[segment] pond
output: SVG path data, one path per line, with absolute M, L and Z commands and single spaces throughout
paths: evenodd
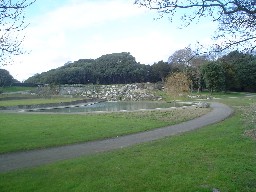
M 108 102 L 92 103 L 88 103 L 79 105 L 71 106 L 67 106 L 51 108 L 46 108 L 29 110 L 29 111 L 36 112 L 47 112 L 66 113 L 87 112 L 107 112 L 126 111 L 132 111 L 141 110 L 156 109 L 165 108 L 176 107 L 180 107 L 186 105 L 190 105 L 192 104 L 184 103 L 172 103 L 160 102 L 144 101 L 130 102 L 132 101 L 127 102 L 123 101 L 118 101 L 120 102 Z

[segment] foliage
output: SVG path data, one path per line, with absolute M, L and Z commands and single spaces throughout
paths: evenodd
M 29 78 L 24 82 L 28 83 L 67 84 L 91 84 L 89 83 L 98 84 L 124 84 L 129 83 L 152 82 L 156 82 L 160 80 L 165 78 L 169 71 L 169 66 L 165 63 L 161 61 L 157 63 L 152 66 L 137 63 L 135 59 L 130 53 L 123 52 L 121 53 L 116 53 L 104 55 L 96 59 L 81 59 L 72 63 L 68 63 L 63 66 L 59 68 L 48 71 L 41 74 L 37 74 Z
M 201 72 L 201 66 L 199 67 L 189 67 L 186 72 L 186 73 L 188 77 L 191 82 L 191 83 L 190 87 L 193 92 L 193 90 L 197 90 L 197 92 L 198 92 L 202 91 L 205 86 Z
M 202 80 L 202 76 L 200 68 L 204 63 L 209 61 L 210 59 L 208 55 L 198 55 L 193 52 L 191 48 L 186 48 L 175 51 L 169 58 L 168 61 L 169 62 L 172 73 L 175 72 L 185 72 L 191 82 L 191 89 L 199 89 L 197 90 L 201 92 L 203 84 Z
M 191 82 L 186 74 L 182 72 L 178 72 L 171 74 L 166 80 L 165 84 L 165 88 L 168 94 L 170 95 L 177 96 L 187 94 L 190 90 L 190 86 Z
M 215 60 L 206 55 L 193 55 L 193 51 L 189 48 L 185 48 L 177 51 L 169 57 L 169 63 L 162 61 L 157 62 L 152 65 L 144 65 L 136 62 L 135 58 L 129 53 L 116 53 L 104 55 L 97 59 L 81 59 L 72 63 L 72 62 L 67 63 L 62 67 L 38 74 L 31 77 L 24 82 L 29 83 L 65 84 L 87 84 L 91 83 L 96 84 L 119 84 L 141 82 L 154 82 L 164 81 L 167 76 L 176 72 L 180 72 L 185 73 L 190 82 L 189 86 L 191 90 L 196 90 L 201 91 L 206 88 L 208 88 L 212 91 L 218 91 L 222 90 L 227 91 L 256 91 L 256 88 L 253 83 L 256 78 L 256 56 L 252 54 L 248 54 L 236 51 L 231 52 Z
M 18 55 L 23 53 L 22 49 L 20 48 L 21 42 L 22 44 L 23 39 L 19 37 L 19 35 L 27 26 L 24 21 L 25 18 L 24 13 L 25 9 L 35 2 L 35 0 L 18 0 L 14 1 L 10 0 L 1 0 L 0 5 L 0 40 L 0 61 L 1 65 L 6 65 L 12 55 Z
M 184 27 L 188 26 L 193 22 L 198 22 L 202 19 L 206 17 L 210 18 L 214 22 L 218 22 L 219 26 L 215 38 L 223 41 L 223 43 L 214 45 L 214 50 L 221 51 L 233 47 L 240 46 L 244 46 L 244 50 L 248 51 L 252 51 L 256 48 L 255 44 L 256 36 L 256 2 L 253 0 L 246 0 L 242 1 L 238 0 L 194 0 L 195 1 L 187 0 L 135 0 L 135 4 L 146 7 L 150 9 L 156 10 L 162 15 L 167 14 L 172 22 L 173 18 L 180 13 L 182 14 L 181 19 Z
M 207 87 L 211 93 L 215 90 L 215 91 L 219 91 L 223 90 L 224 87 L 223 87 L 225 79 L 224 75 L 224 71 L 222 65 L 218 62 L 209 62 L 205 64 L 204 64 L 201 69 L 202 70 L 202 74 Z
M 134 82 L 135 78 L 136 79 L 140 82 L 140 80 L 137 75 L 141 69 L 142 71 L 143 69 L 142 65 L 138 64 L 133 56 L 128 53 L 114 53 L 112 54 L 104 55 L 97 59 L 94 64 L 93 67 L 95 70 L 96 68 L 99 73 L 99 78 L 98 80 L 100 84 L 113 84 L 114 82 L 118 84 L 123 83 L 129 83 Z M 139 70 L 134 72 L 132 71 L 136 69 L 138 69 Z
M 189 50 L 179 50 L 172 55 L 169 60 L 170 61 L 171 69 L 172 73 L 176 71 L 185 73 L 191 82 L 190 86 L 192 90 L 198 89 L 198 91 L 202 91 L 203 89 L 208 88 L 211 92 L 216 91 L 248 91 L 252 92 L 256 91 L 256 88 L 254 84 L 256 80 L 256 56 L 252 54 L 248 54 L 236 51 L 231 52 L 223 56 L 216 60 L 212 60 L 206 56 L 200 56 L 196 55 L 189 58 L 192 54 L 190 54 Z
M 239 81 L 237 76 L 236 74 L 236 70 L 234 66 L 230 63 L 226 62 L 222 62 L 221 64 L 223 69 L 224 81 L 224 86 L 223 84 L 224 91 L 229 91 L 233 89 L 237 89 L 239 85 Z
M 160 81 L 164 82 L 165 79 L 171 71 L 171 67 L 170 66 L 167 62 L 159 61 L 158 63 L 154 63 L 151 67 L 151 70 L 154 81 Z M 149 80 L 152 81 L 152 79 Z
M 0 69 L 0 87 L 9 86 L 13 83 L 15 82 L 14 78 L 12 77 L 8 71 L 4 69 Z
M 181 49 L 174 52 L 168 59 L 168 63 L 171 65 L 172 71 L 184 71 L 186 68 L 187 67 L 191 65 L 191 61 L 193 57 L 193 54 L 191 49 L 187 48 L 183 49 Z
M 254 84 L 256 77 L 256 57 L 255 55 L 247 54 L 236 51 L 233 51 L 219 59 L 224 69 L 225 77 L 225 82 L 226 90 L 241 91 L 256 91 L 256 88 Z
M 134 57 L 129 53 L 116 53 L 104 55 L 96 59 L 81 59 L 72 63 L 73 62 L 68 62 L 62 67 L 38 74 L 31 77 L 24 82 L 29 83 L 63 84 L 119 84 L 143 82 L 154 82 L 164 81 L 168 74 L 178 72 L 185 73 L 190 82 L 189 88 L 200 91 L 208 87 L 212 91 L 217 91 L 221 90 L 228 91 L 256 91 L 256 88 L 253 83 L 256 78 L 256 56 L 252 54 L 248 54 L 236 51 L 231 52 L 215 60 L 206 55 L 193 55 L 193 51 L 189 48 L 185 48 L 177 51 L 169 57 L 169 63 L 162 61 L 155 63 L 151 66 L 137 63 Z
M 240 85 L 240 90 L 243 91 L 249 91 L 253 92 L 256 91 L 256 85 L 255 87 L 256 77 L 256 60 L 252 61 L 251 61 L 244 65 L 241 65 L 241 64 L 237 66 L 237 75 Z

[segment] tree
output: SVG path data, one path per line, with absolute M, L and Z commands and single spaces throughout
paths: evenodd
M 190 90 L 190 85 L 191 83 L 186 73 L 182 72 L 175 72 L 177 73 L 173 73 L 168 77 L 167 78 L 165 84 L 165 89 L 169 95 L 174 96 L 174 98 L 181 95 L 188 94 Z
M 13 83 L 14 83 L 15 80 L 14 79 L 7 70 L 3 69 L 0 69 L 0 86 L 2 87 L 9 86 Z
M 87 84 L 91 83 L 98 84 L 112 84 L 135 83 L 146 82 L 151 81 L 152 74 L 150 65 L 145 65 L 137 63 L 135 59 L 130 53 L 123 52 L 121 53 L 116 53 L 104 55 L 96 59 L 81 59 L 72 63 L 64 64 L 64 66 L 44 72 L 40 74 L 37 74 L 29 78 L 24 82 L 29 83 L 35 83 L 58 84 Z
M 193 57 L 194 56 L 191 49 L 189 48 L 186 48 L 175 51 L 168 59 L 168 62 L 171 66 L 172 71 L 184 71 L 186 68 L 187 67 L 191 65 L 191 60 Z
M 200 66 L 210 60 L 208 55 L 199 55 L 195 54 L 193 50 L 189 48 L 185 48 L 176 51 L 169 57 L 168 62 L 170 64 L 172 72 L 185 72 L 191 81 L 191 86 L 190 84 L 191 89 L 198 89 L 199 92 L 201 89 L 201 75 Z
M 171 21 L 178 13 L 182 13 L 181 19 L 185 27 L 190 25 L 193 22 L 199 22 L 203 17 L 208 17 L 214 22 L 219 22 L 218 31 L 214 37 L 216 39 L 221 39 L 223 43 L 217 44 L 214 47 L 214 51 L 223 51 L 223 50 L 238 46 L 243 46 L 244 50 L 249 51 L 253 51 L 256 47 L 256 0 L 189 0 L 135 0 L 135 4 L 149 8 L 158 11 L 161 15 L 168 14 Z
M 255 91 L 256 89 L 255 85 L 254 84 L 256 77 L 256 56 L 255 56 L 251 54 L 246 54 L 241 52 L 235 51 L 233 51 L 219 59 L 218 61 L 222 64 L 224 70 L 225 76 L 225 85 L 227 90 L 240 91 Z
M 225 81 L 224 71 L 222 66 L 219 62 L 213 61 L 205 64 L 201 67 L 203 78 L 205 82 L 206 86 L 211 93 L 213 93 L 213 91 L 220 91 L 224 89 L 224 85 Z
M 129 83 L 133 82 L 131 73 L 135 68 L 140 66 L 141 65 L 137 63 L 135 59 L 131 54 L 126 52 L 121 52 L 123 53 L 115 53 L 103 55 L 102 56 L 95 60 L 95 65 L 94 63 L 95 70 L 99 71 L 100 75 L 99 79 L 101 84 L 125 83 Z
M 241 91 L 245 91 L 254 92 L 256 91 L 255 81 L 256 83 L 256 59 L 254 60 L 249 62 L 243 65 L 241 62 L 241 64 L 237 66 L 237 78 L 238 78 L 240 83 L 240 87 Z
M 238 89 L 240 85 L 240 83 L 236 74 L 236 70 L 234 65 L 231 64 L 233 63 L 224 62 L 220 62 L 222 66 L 223 70 L 224 78 L 225 82 L 224 80 L 224 87 L 225 91 L 236 90 L 234 91 L 238 90 Z
M 165 79 L 170 72 L 171 69 L 169 64 L 167 62 L 159 61 L 158 63 L 154 63 L 151 67 L 151 71 L 153 78 L 151 81 L 153 80 L 155 82 L 160 81 L 164 82 Z
M 186 71 L 191 81 L 191 88 L 192 90 L 197 89 L 199 93 L 201 90 L 202 92 L 202 84 L 203 84 L 201 71 L 200 69 L 202 65 L 210 61 L 211 60 L 209 56 L 210 55 L 194 55 L 190 62 L 190 66 L 188 70 Z
M 35 2 L 35 0 L 18 0 L 14 1 L 10 0 L 1 0 L 0 5 L 0 65 L 6 65 L 12 55 L 18 55 L 24 53 L 20 46 L 23 41 L 24 37 L 20 38 L 18 34 L 27 27 L 24 20 L 25 19 L 24 12 L 25 9 Z

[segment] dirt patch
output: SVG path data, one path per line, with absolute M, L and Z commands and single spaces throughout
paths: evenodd
M 246 130 L 244 134 L 245 134 L 245 136 L 252 138 L 255 140 L 256 140 L 256 129 L 251 129 L 253 130 Z

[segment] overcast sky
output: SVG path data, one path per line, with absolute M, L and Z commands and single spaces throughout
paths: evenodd
M 152 64 L 161 60 L 167 61 L 168 57 L 175 51 L 194 44 L 198 41 L 205 44 L 210 44 L 216 25 L 206 20 L 198 24 L 193 24 L 189 28 L 179 29 L 180 24 L 180 20 L 177 19 L 171 24 L 167 17 L 157 20 L 158 15 L 157 13 L 133 4 L 135 0 L 38 0 L 32 6 L 27 9 L 25 22 L 31 23 L 25 31 L 26 35 L 23 45 L 23 49 L 31 53 L 14 57 L 14 64 L 5 67 L 15 79 L 22 81 L 35 74 L 59 67 L 70 61 L 75 61 L 79 59 L 95 59 L 105 54 L 124 52 L 129 52 L 135 57 L 137 62 L 144 64 Z

